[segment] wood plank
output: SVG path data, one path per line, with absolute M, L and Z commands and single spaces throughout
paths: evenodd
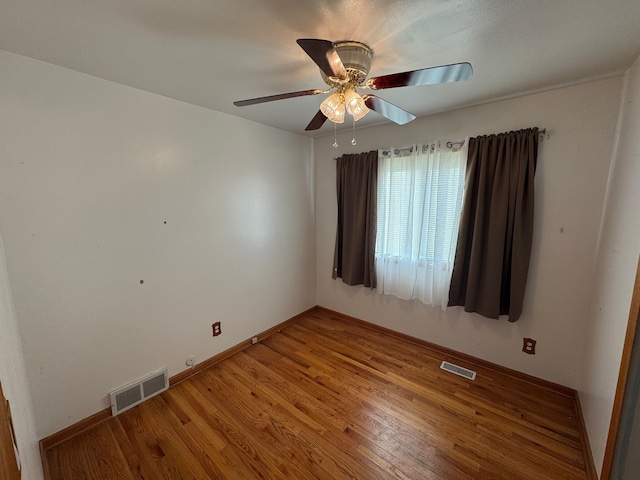
M 459 352 L 441 346 L 436 344 L 367 322 L 357 318 L 333 311 L 324 307 L 318 306 L 312 314 L 324 314 L 333 319 L 340 319 L 349 322 L 365 326 L 365 328 L 374 330 L 392 338 L 402 339 L 410 343 L 426 347 L 429 351 L 449 358 L 461 360 L 490 370 L 494 370 L 503 376 L 505 375 L 512 378 L 518 378 L 521 382 L 530 383 L 539 388 L 543 388 L 557 393 L 561 393 L 571 398 L 576 391 L 568 387 L 520 372 Z
M 538 385 L 531 378 L 512 375 L 495 367 L 391 335 L 322 310 L 313 310 L 257 344 L 238 351 L 143 404 L 63 442 L 45 450 L 51 478 L 140 478 L 283 479 L 506 479 L 588 479 L 581 425 L 570 389 L 554 389 L 547 381 Z M 478 376 L 473 382 L 440 370 L 442 359 L 474 368 Z M 85 463 L 89 477 L 73 477 Z M 107 458 L 112 471 L 103 470 Z
M 96 427 L 58 446 L 58 448 L 48 450 L 47 455 L 52 479 L 69 480 L 92 478 L 102 478 L 130 480 L 135 478 L 130 472 L 125 458 L 117 444 L 110 427 L 106 423 L 102 423 Z

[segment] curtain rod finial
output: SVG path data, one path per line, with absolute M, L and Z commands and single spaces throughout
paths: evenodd
M 550 139 L 550 133 L 549 131 L 548 133 L 546 128 L 540 128 L 538 129 L 539 139 L 540 141 L 544 141 L 546 139 Z

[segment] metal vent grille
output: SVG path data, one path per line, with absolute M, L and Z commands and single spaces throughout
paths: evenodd
M 116 405 L 118 411 L 121 411 L 135 404 L 139 403 L 142 399 L 141 391 L 138 385 L 135 386 L 119 393 L 115 395 Z
M 137 380 L 110 393 L 110 400 L 113 417 L 141 403 L 147 399 L 169 388 L 168 373 L 166 367 L 165 369 L 155 372 Z
M 159 392 L 164 390 L 165 384 L 165 375 L 158 375 L 142 383 L 142 388 L 144 397 L 147 398 L 152 395 Z
M 450 363 L 445 361 L 443 361 L 440 367 L 442 369 L 471 380 L 475 380 L 476 376 L 476 372 Z

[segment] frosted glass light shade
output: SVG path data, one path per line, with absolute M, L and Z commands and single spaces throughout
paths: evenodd
M 320 108 L 321 112 L 330 120 L 335 123 L 343 123 L 345 115 L 345 105 L 343 97 L 337 92 L 335 92 L 331 95 L 321 103 Z
M 357 121 L 366 115 L 369 111 L 363 99 L 354 89 L 350 89 L 344 93 L 347 112 L 353 116 L 355 121 Z

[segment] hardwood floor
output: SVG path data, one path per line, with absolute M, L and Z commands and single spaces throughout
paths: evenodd
M 341 319 L 318 310 L 272 336 L 198 374 L 145 403 L 44 452 L 51 479 L 347 479 L 588 479 L 577 414 L 572 397 L 490 369 L 463 361 Z M 478 376 L 474 382 L 439 369 L 442 359 L 474 369 Z

